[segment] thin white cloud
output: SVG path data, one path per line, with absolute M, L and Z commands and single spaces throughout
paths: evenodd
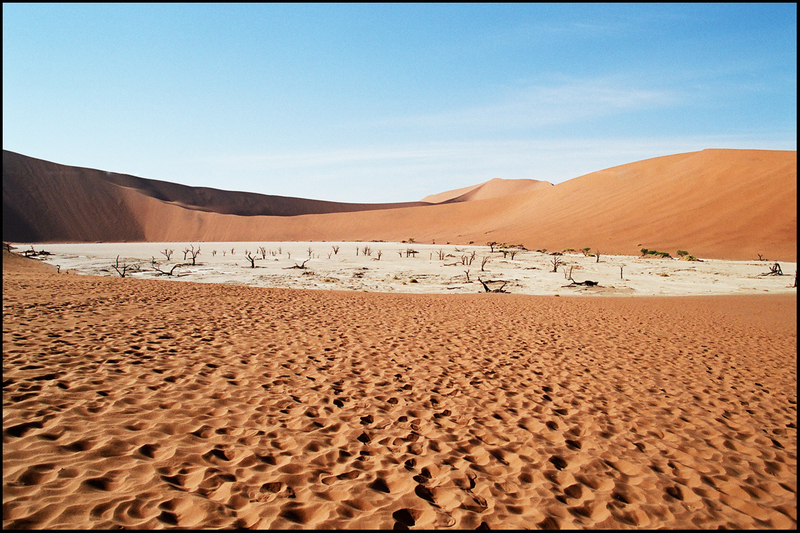
M 456 127 L 478 130 L 528 129 L 572 123 L 641 110 L 662 108 L 679 104 L 684 100 L 679 92 L 671 89 L 642 87 L 621 77 L 607 77 L 590 79 L 567 79 L 559 83 L 531 85 L 521 89 L 504 89 L 504 94 L 483 105 L 413 116 L 388 118 L 372 125 L 386 127 L 424 128 L 437 130 Z

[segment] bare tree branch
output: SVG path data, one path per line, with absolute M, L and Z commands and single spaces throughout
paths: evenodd
M 191 248 L 186 248 L 183 250 L 184 256 L 184 260 L 188 259 L 187 258 L 187 255 L 191 255 L 192 265 L 193 266 L 197 265 L 196 264 L 196 258 L 200 253 L 200 249 L 199 245 L 197 250 L 194 250 L 193 244 L 192 246 L 191 244 Z M 233 255 L 233 251 L 232 249 L 232 253 Z
M 190 266 L 187 264 L 182 264 L 180 263 L 173 265 L 169 271 L 161 270 L 159 263 L 155 261 L 153 256 L 151 263 L 151 265 L 158 275 L 163 275 L 172 276 L 175 270 L 179 267 L 186 266 Z
M 501 286 L 497 289 L 493 289 L 489 288 L 488 283 L 500 283 L 499 281 L 491 280 L 483 281 L 479 276 L 478 281 L 484 286 L 485 292 L 500 293 L 505 293 L 504 288 L 508 281 L 503 281 Z
M 288 267 L 284 267 L 284 269 L 304 269 L 306 268 L 305 265 L 310 259 L 310 258 L 303 261 L 302 264 L 296 264 L 293 266 Z
M 128 265 L 127 263 L 119 264 L 119 255 L 117 255 L 115 264 L 111 265 L 119 275 L 123 279 L 130 270 L 138 271 L 138 265 Z

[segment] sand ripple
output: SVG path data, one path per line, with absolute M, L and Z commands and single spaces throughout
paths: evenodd
M 796 297 L 624 298 L 585 299 L 499 295 L 398 295 L 299 291 L 136 280 L 3 272 L 3 528 L 219 528 L 565 528 L 792 528 L 796 526 Z M 764 306 L 781 311 L 759 317 Z

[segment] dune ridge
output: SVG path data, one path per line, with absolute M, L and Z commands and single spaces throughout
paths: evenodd
M 442 528 L 796 528 L 796 295 L 683 298 L 562 298 L 506 295 L 409 295 L 290 290 L 54 274 L 3 259 L 3 528 Z
M 132 195 L 156 200 L 172 207 L 193 211 L 243 216 L 288 216 L 416 206 L 425 204 L 421 202 L 386 204 L 344 203 L 252 193 L 228 191 L 204 187 L 191 187 L 179 184 L 86 168 L 62 165 L 3 150 L 3 182 L 4 240 L 11 241 L 54 242 L 108 240 L 146 241 L 147 237 L 141 230 L 141 215 L 132 211 L 124 199 Z
M 759 253 L 778 260 L 797 261 L 797 151 L 733 150 L 712 149 L 651 159 L 618 166 L 534 190 L 480 199 L 478 187 L 464 193 L 476 195 L 469 200 L 403 207 L 392 203 L 393 209 L 376 207 L 354 211 L 305 214 L 292 210 L 292 216 L 243 215 L 190 209 L 133 187 L 111 186 L 97 175 L 93 182 L 71 178 L 69 173 L 53 171 L 42 162 L 4 151 L 4 240 L 16 242 L 223 241 L 344 241 L 371 240 L 468 243 L 503 242 L 523 245 L 530 249 L 594 248 L 605 254 L 636 255 L 641 247 L 672 252 L 681 249 L 702 257 L 745 260 L 756 258 Z
M 516 179 L 512 180 L 499 178 L 495 178 L 486 182 L 472 186 L 427 196 L 420 201 L 430 203 L 460 202 L 502 197 L 551 187 L 554 185 L 548 182 L 529 179 Z

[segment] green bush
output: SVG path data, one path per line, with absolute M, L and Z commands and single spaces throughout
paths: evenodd
M 643 257 L 647 255 L 659 256 L 660 257 L 665 258 L 669 258 L 672 256 L 667 252 L 659 252 L 655 250 L 651 250 L 644 248 L 643 248 L 639 251 L 641 251 Z

